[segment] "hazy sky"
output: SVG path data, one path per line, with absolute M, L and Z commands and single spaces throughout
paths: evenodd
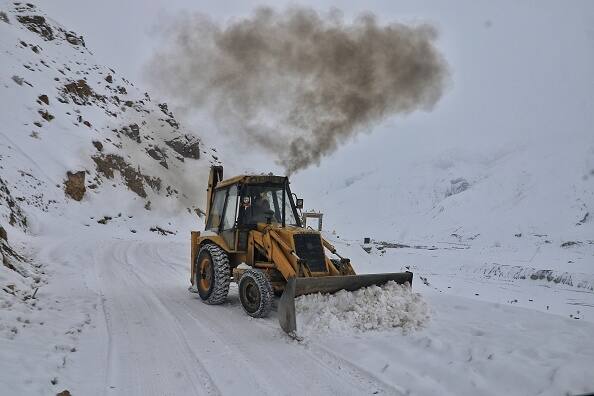
M 500 145 L 510 141 L 528 143 L 536 139 L 583 136 L 594 136 L 594 1 L 376 1 L 354 2 L 317 1 L 313 2 L 228 1 L 222 2 L 179 0 L 157 1 L 135 0 L 79 1 L 53 0 L 37 2 L 51 15 L 59 15 L 60 22 L 85 36 L 88 47 L 92 49 L 99 60 L 115 67 L 133 80 L 143 82 L 143 69 L 157 45 L 161 45 L 159 27 L 174 20 L 179 13 L 202 12 L 221 22 L 247 15 L 258 5 L 270 5 L 282 8 L 287 4 L 311 5 L 322 12 L 334 7 L 343 11 L 347 19 L 362 12 L 374 12 L 380 21 L 431 22 L 439 31 L 438 44 L 451 68 L 451 85 L 433 112 L 390 119 L 337 152 L 332 159 L 323 161 L 321 170 L 330 167 L 341 169 L 332 173 L 337 175 L 355 172 L 360 164 L 352 158 L 389 167 L 391 157 L 414 146 L 421 150 L 429 146 L 446 148 Z M 192 127 L 227 154 L 224 140 L 207 124 Z M 244 168 L 279 170 L 264 156 L 255 154 L 245 160 Z M 234 155 L 234 162 L 244 162 L 243 157 Z M 312 171 L 305 171 L 303 176 L 317 174 Z

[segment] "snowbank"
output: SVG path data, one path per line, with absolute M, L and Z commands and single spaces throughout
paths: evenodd
M 345 334 L 373 330 L 382 330 L 400 327 L 405 330 L 417 329 L 423 326 L 429 319 L 429 308 L 419 293 L 412 293 L 410 286 L 399 285 L 394 282 L 390 282 L 383 286 L 372 286 L 352 292 L 342 290 L 335 294 L 315 294 L 298 297 L 296 301 L 296 308 L 298 331 L 299 335 L 306 336 L 316 334 Z

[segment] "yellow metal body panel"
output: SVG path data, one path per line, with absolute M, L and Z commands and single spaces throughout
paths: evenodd
M 246 251 L 235 251 L 235 247 L 228 246 L 222 235 L 203 232 L 191 231 L 191 259 L 190 263 L 191 271 L 191 283 L 195 278 L 196 260 L 201 246 L 206 243 L 213 243 L 225 250 L 228 254 L 232 272 L 237 275 L 242 271 L 233 271 L 241 263 L 264 270 L 277 289 L 280 283 L 283 287 L 287 280 L 294 277 L 320 277 L 346 275 L 355 275 L 348 261 L 341 265 L 340 271 L 325 254 L 325 271 L 319 272 L 311 272 L 304 261 L 299 258 L 295 252 L 294 235 L 307 233 L 320 234 L 318 231 L 292 226 L 283 227 L 279 224 L 268 224 L 260 223 L 253 229 L 248 231 L 248 241 Z M 269 175 L 242 175 L 223 180 L 223 169 L 219 166 L 212 166 L 207 191 L 207 221 L 215 190 L 237 184 L 282 183 L 286 182 L 286 177 Z M 320 235 L 323 246 L 333 254 L 337 254 L 335 248 Z
M 285 227 L 275 224 L 258 224 L 256 229 L 249 231 L 247 249 L 244 253 L 232 250 L 220 235 L 202 235 L 196 231 L 191 232 L 191 283 L 195 275 L 195 265 L 200 246 L 206 243 L 216 244 L 228 253 L 231 267 L 235 268 L 242 263 L 264 270 L 272 277 L 271 271 L 278 271 L 285 281 L 293 277 L 323 277 L 328 276 L 351 275 L 355 274 L 350 264 L 341 272 L 326 255 L 325 257 L 326 271 L 320 272 L 311 272 L 305 263 L 299 258 L 295 252 L 294 240 L 293 235 L 302 233 L 319 234 L 319 232 L 292 226 Z M 336 249 L 322 237 L 322 245 L 332 253 L 336 253 Z M 256 261 L 256 254 L 259 254 L 260 260 Z

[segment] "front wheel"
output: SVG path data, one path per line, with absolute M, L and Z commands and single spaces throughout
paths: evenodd
M 200 250 L 196 262 L 196 275 L 195 284 L 202 300 L 208 304 L 222 304 L 225 300 L 228 294 L 230 281 L 230 273 L 229 260 L 225 251 L 215 244 L 204 244 Z
M 253 317 L 260 318 L 268 316 L 272 306 L 273 292 L 271 284 L 262 270 L 254 269 L 250 269 L 244 272 L 239 282 L 239 295 L 242 306 L 247 314 Z

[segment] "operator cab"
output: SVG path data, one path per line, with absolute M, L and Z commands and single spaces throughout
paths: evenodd
M 216 186 L 212 203 L 205 229 L 221 235 L 232 251 L 244 251 L 247 247 L 247 236 L 250 229 L 256 228 L 258 224 L 276 224 L 280 226 L 290 226 L 301 227 L 301 222 L 297 210 L 302 208 L 302 200 L 298 199 L 296 205 L 289 187 L 288 177 L 275 176 L 244 176 L 223 181 Z

